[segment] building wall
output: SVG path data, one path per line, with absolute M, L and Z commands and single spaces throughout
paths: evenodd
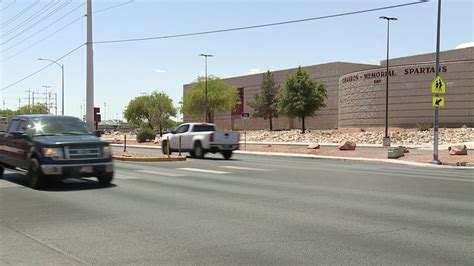
M 432 102 L 431 84 L 435 76 L 434 69 L 435 63 L 420 63 L 416 64 L 395 66 L 389 68 L 389 114 L 389 126 L 412 127 L 419 123 L 433 123 L 434 113 Z M 386 69 L 382 67 L 374 70 L 354 72 L 344 75 L 339 79 L 339 127 L 372 127 L 385 125 L 385 97 L 386 85 L 384 76 Z M 440 109 L 440 126 L 450 127 L 463 125 L 474 126 L 474 59 L 470 60 L 446 61 L 440 63 L 441 69 L 440 74 L 447 84 L 446 94 L 442 96 L 446 98 L 446 107 Z M 381 73 L 381 77 L 372 77 L 376 73 Z
M 328 92 L 328 98 L 326 101 L 326 107 L 316 113 L 314 117 L 305 118 L 306 128 L 323 129 L 335 128 L 338 126 L 339 100 L 338 80 L 341 75 L 353 71 L 365 69 L 371 69 L 378 66 L 363 64 L 357 64 L 341 62 L 332 63 L 303 67 L 310 75 L 312 79 L 320 83 L 324 83 Z M 225 129 L 242 130 L 247 127 L 253 129 L 269 129 L 269 121 L 261 118 L 252 117 L 247 120 L 242 119 L 240 115 L 232 116 L 230 112 L 226 114 L 217 114 L 214 121 L 218 128 Z M 248 105 L 248 101 L 251 101 L 260 90 L 263 74 L 255 74 L 251 75 L 224 79 L 227 84 L 240 88 L 244 88 L 244 105 L 243 112 L 248 112 L 252 116 L 254 110 Z M 301 123 L 298 118 L 279 117 L 273 120 L 273 129 L 286 129 L 299 128 Z M 292 69 L 282 70 L 272 72 L 276 82 L 282 89 L 288 75 L 296 74 L 297 68 Z M 205 118 L 200 118 L 185 116 L 183 121 L 190 122 L 202 120 Z M 184 86 L 184 93 L 191 88 L 192 84 L 188 84 Z
M 315 117 L 306 118 L 306 127 L 312 129 L 325 129 L 343 127 L 377 127 L 385 125 L 385 60 L 379 65 L 355 64 L 351 63 L 339 62 L 303 67 L 309 73 L 312 79 L 325 84 L 328 92 L 327 107 L 317 112 Z M 435 76 L 434 69 L 435 53 L 391 59 L 389 74 L 389 126 L 414 127 L 419 123 L 433 123 L 433 113 L 431 87 L 431 83 Z M 474 126 L 474 47 L 440 52 L 441 66 L 441 75 L 447 84 L 446 107 L 440 110 L 440 126 L 444 127 L 459 126 L 463 125 Z M 220 129 L 242 130 L 246 128 L 251 129 L 269 129 L 269 122 L 259 118 L 252 117 L 247 120 L 243 120 L 240 115 L 232 116 L 230 112 L 225 114 L 216 114 L 215 122 Z M 245 76 L 223 79 L 229 84 L 238 88 L 244 88 L 244 103 L 243 112 L 254 113 L 251 107 L 246 103 L 259 93 L 263 74 Z M 287 129 L 300 128 L 300 122 L 298 118 L 279 117 L 273 121 L 274 129 Z M 297 68 L 272 72 L 278 85 L 283 87 L 287 76 L 296 72 Z M 184 116 L 185 122 L 203 121 L 205 117 L 194 117 Z M 191 88 L 192 84 L 186 84 L 183 89 L 185 94 Z

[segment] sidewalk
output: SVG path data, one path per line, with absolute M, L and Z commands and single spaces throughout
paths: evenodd
M 384 147 L 379 145 L 358 145 L 355 151 L 339 151 L 334 143 L 321 144 L 321 149 L 314 150 L 306 148 L 308 143 L 277 143 L 255 142 L 248 142 L 246 144 L 242 142 L 239 150 L 234 153 L 239 154 L 249 154 L 273 156 L 286 156 L 306 158 L 343 160 L 364 161 L 399 164 L 430 167 L 437 167 L 459 169 L 474 169 L 474 155 L 460 156 L 450 156 L 446 148 L 440 146 L 439 151 L 439 158 L 444 165 L 437 165 L 430 163 L 432 159 L 432 150 L 425 146 L 414 147 L 410 147 L 410 153 L 405 154 L 405 156 L 398 159 L 387 159 L 388 147 Z M 160 144 L 147 143 L 139 144 L 135 142 L 127 141 L 127 147 L 136 148 L 161 149 Z M 123 144 L 112 144 L 112 146 L 123 147 Z

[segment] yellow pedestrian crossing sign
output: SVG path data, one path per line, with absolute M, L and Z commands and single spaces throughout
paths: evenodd
M 445 98 L 443 97 L 433 97 L 432 100 L 432 106 L 435 107 L 444 107 L 445 105 Z
M 436 76 L 436 77 L 433 81 L 431 86 L 431 90 L 433 94 L 445 94 L 446 92 L 446 84 L 442 78 L 440 77 L 442 76 Z

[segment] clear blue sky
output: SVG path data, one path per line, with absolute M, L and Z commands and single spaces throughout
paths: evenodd
M 94 45 L 95 87 L 95 105 L 103 108 L 107 102 L 107 119 L 121 118 L 123 109 L 131 99 L 146 92 L 160 89 L 169 95 L 177 107 L 182 96 L 182 86 L 204 74 L 204 58 L 197 56 L 202 52 L 215 55 L 209 61 L 209 73 L 223 78 L 244 75 L 250 72 L 282 69 L 338 61 L 369 63 L 376 64 L 386 56 L 386 21 L 379 20 L 378 16 L 396 16 L 399 20 L 391 24 L 391 57 L 400 57 L 435 51 L 437 0 L 422 4 L 382 11 L 274 27 L 182 38 L 137 42 Z M 186 1 L 136 0 L 126 5 L 94 14 L 94 41 L 147 37 L 211 30 L 307 18 L 411 2 L 415 0 L 394 1 L 378 0 L 332 0 L 318 1 L 266 0 L 214 1 L 204 0 Z M 22 26 L 22 22 L 47 6 L 53 0 L 42 0 L 13 21 L 13 17 L 37 0 L 2 0 L 1 5 L 1 29 L 2 34 L 1 57 L 1 89 L 48 64 L 36 58 L 56 59 L 85 42 L 86 38 L 86 21 L 85 17 L 69 27 L 11 59 L 5 60 L 84 14 L 86 10 L 85 5 L 78 9 L 56 24 L 25 41 L 20 42 L 75 8 L 86 0 L 74 0 L 45 20 L 37 21 L 48 13 L 40 13 L 39 17 Z M 442 12 L 441 50 L 453 49 L 457 44 L 474 41 L 473 20 L 474 6 L 472 0 L 443 0 Z M 79 116 L 86 96 L 86 49 L 83 47 L 59 62 L 65 64 L 66 114 Z M 14 86 L 0 92 L 0 101 L 5 100 L 5 107 L 16 109 L 21 97 L 21 105 L 27 104 L 27 90 L 41 91 L 43 85 L 48 85 L 60 95 L 60 67 L 53 65 L 40 73 Z M 129 0 L 93 0 L 93 9 L 98 10 L 123 3 Z

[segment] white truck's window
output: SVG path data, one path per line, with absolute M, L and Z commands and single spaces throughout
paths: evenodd
M 189 127 L 189 125 L 183 125 L 179 127 L 176 131 L 177 134 L 184 133 L 188 131 Z
M 193 132 L 202 132 L 211 131 L 215 131 L 215 127 L 212 125 L 208 125 L 205 124 L 201 125 L 195 125 L 193 128 Z

